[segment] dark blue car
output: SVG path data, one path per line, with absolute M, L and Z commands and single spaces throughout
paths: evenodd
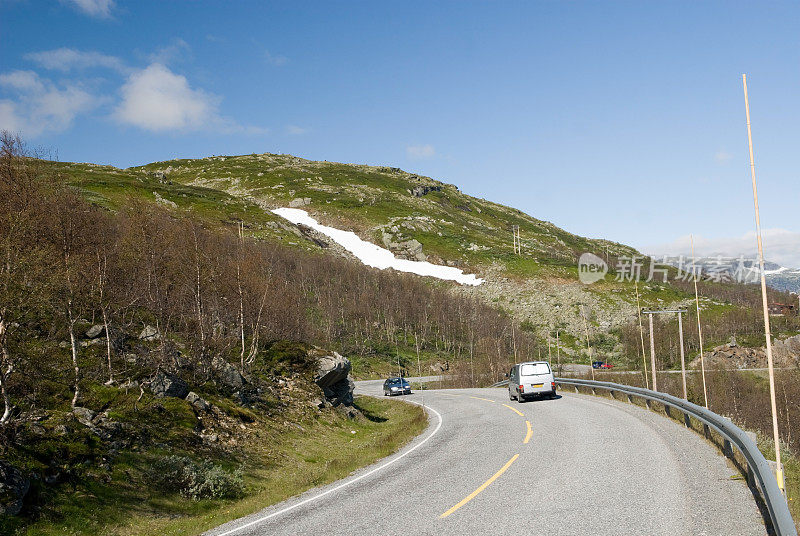
M 411 394 L 411 387 L 408 381 L 403 378 L 396 377 L 387 379 L 384 383 L 383 388 L 385 396 L 390 396 L 402 394 Z

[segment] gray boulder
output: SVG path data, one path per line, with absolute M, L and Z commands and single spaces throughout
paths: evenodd
M 412 193 L 413 197 L 421 197 L 427 194 L 432 191 L 441 191 L 441 186 L 437 185 L 420 185 L 413 188 Z
M 96 414 L 94 411 L 84 407 L 75 407 L 72 412 L 76 419 L 82 424 L 86 426 L 91 426 Z
M 220 358 L 216 358 L 212 361 L 212 365 L 216 371 L 218 379 L 223 386 L 233 391 L 237 391 L 241 389 L 246 382 L 246 380 L 239 372 L 235 366 Z
M 184 398 L 188 395 L 189 391 L 188 385 L 183 380 L 176 376 L 159 371 L 150 383 L 150 388 L 154 395 L 160 397 L 169 397 Z
M 308 205 L 311 203 L 311 198 L 298 198 L 292 199 L 289 203 L 289 207 L 294 208 L 296 208 Z
M 146 325 L 139 335 L 138 339 L 145 341 L 155 341 L 159 339 L 158 331 L 155 327 L 150 325 Z
M 90 427 L 90 431 L 104 440 L 109 441 L 114 437 L 120 435 L 123 431 L 123 424 L 111 419 L 105 414 L 100 414 L 96 420 L 96 424 Z
M 353 401 L 354 382 L 350 379 L 349 374 L 351 367 L 350 361 L 336 352 L 332 354 L 319 357 L 317 368 L 314 379 L 318 386 L 321 387 L 326 398 L 333 406 L 343 405 L 352 405 Z
M 328 387 L 347 378 L 351 369 L 351 364 L 349 360 L 334 351 L 331 355 L 325 355 L 318 358 L 317 369 L 314 378 L 315 382 L 322 388 Z
M 355 384 L 351 378 L 347 377 L 347 378 L 327 388 L 323 388 L 323 391 L 333 406 L 338 406 L 342 405 L 349 406 L 353 405 L 354 400 L 353 393 L 355 388 Z
M 211 406 L 208 402 L 195 393 L 190 391 L 186 397 L 186 401 L 188 402 L 199 411 L 208 411 Z
M 23 505 L 23 501 L 30 488 L 30 480 L 20 470 L 4 461 L 0 460 L 0 515 L 7 515 L 11 516 L 16 515 L 21 511 Z
M 94 324 L 87 330 L 85 334 L 86 338 L 90 339 L 94 339 L 98 337 L 104 333 L 105 329 L 104 324 Z

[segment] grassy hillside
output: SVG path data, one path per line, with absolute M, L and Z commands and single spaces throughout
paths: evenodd
M 88 164 L 54 164 L 95 202 L 111 208 L 132 197 L 188 211 L 216 225 L 230 225 L 242 220 L 247 233 L 257 238 L 277 238 L 302 249 L 319 250 L 321 245 L 266 209 L 290 206 L 302 207 L 323 223 L 357 232 L 361 237 L 393 250 L 398 256 L 457 266 L 486 278 L 486 283 L 476 288 L 453 287 L 454 291 L 476 297 L 511 314 L 544 342 L 558 333 L 564 353 L 586 361 L 585 336 L 598 340 L 601 357 L 616 359 L 631 352 L 620 333 L 637 322 L 634 284 L 616 281 L 614 269 L 620 259 L 640 254 L 633 248 L 614 242 L 583 238 L 512 208 L 463 194 L 456 186 L 395 168 L 312 161 L 289 155 L 257 154 L 157 162 L 124 170 Z M 684 285 L 646 283 L 639 286 L 641 306 L 651 307 L 691 305 L 694 293 Z M 577 282 L 577 258 L 586 251 L 608 260 L 611 271 L 605 281 L 588 286 Z M 707 307 L 742 309 L 742 304 L 712 297 L 705 302 Z M 522 254 L 513 254 L 512 226 L 520 226 Z M 413 240 L 422 245 L 422 256 L 412 250 Z M 641 272 L 646 276 L 650 270 L 646 260 Z M 589 318 L 584 328 L 583 310 Z

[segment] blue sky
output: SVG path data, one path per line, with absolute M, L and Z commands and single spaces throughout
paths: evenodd
M 66 161 L 87 161 L 125 166 L 180 157 L 267 152 L 289 153 L 313 159 L 397 166 L 456 184 L 468 193 L 513 206 L 578 234 L 615 240 L 652 252 L 683 252 L 688 234 L 697 235 L 701 253 L 751 254 L 755 248 L 753 214 L 741 78 L 748 73 L 757 170 L 767 257 L 800 268 L 800 175 L 798 164 L 800 129 L 800 2 L 413 2 L 245 2 L 82 0 L 0 0 L 0 128 L 12 129 Z

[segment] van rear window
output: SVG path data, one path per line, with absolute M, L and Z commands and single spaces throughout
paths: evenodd
M 521 366 L 520 375 L 525 376 L 535 375 L 542 374 L 546 374 L 550 373 L 550 366 L 546 363 L 537 363 L 535 364 L 525 364 Z

